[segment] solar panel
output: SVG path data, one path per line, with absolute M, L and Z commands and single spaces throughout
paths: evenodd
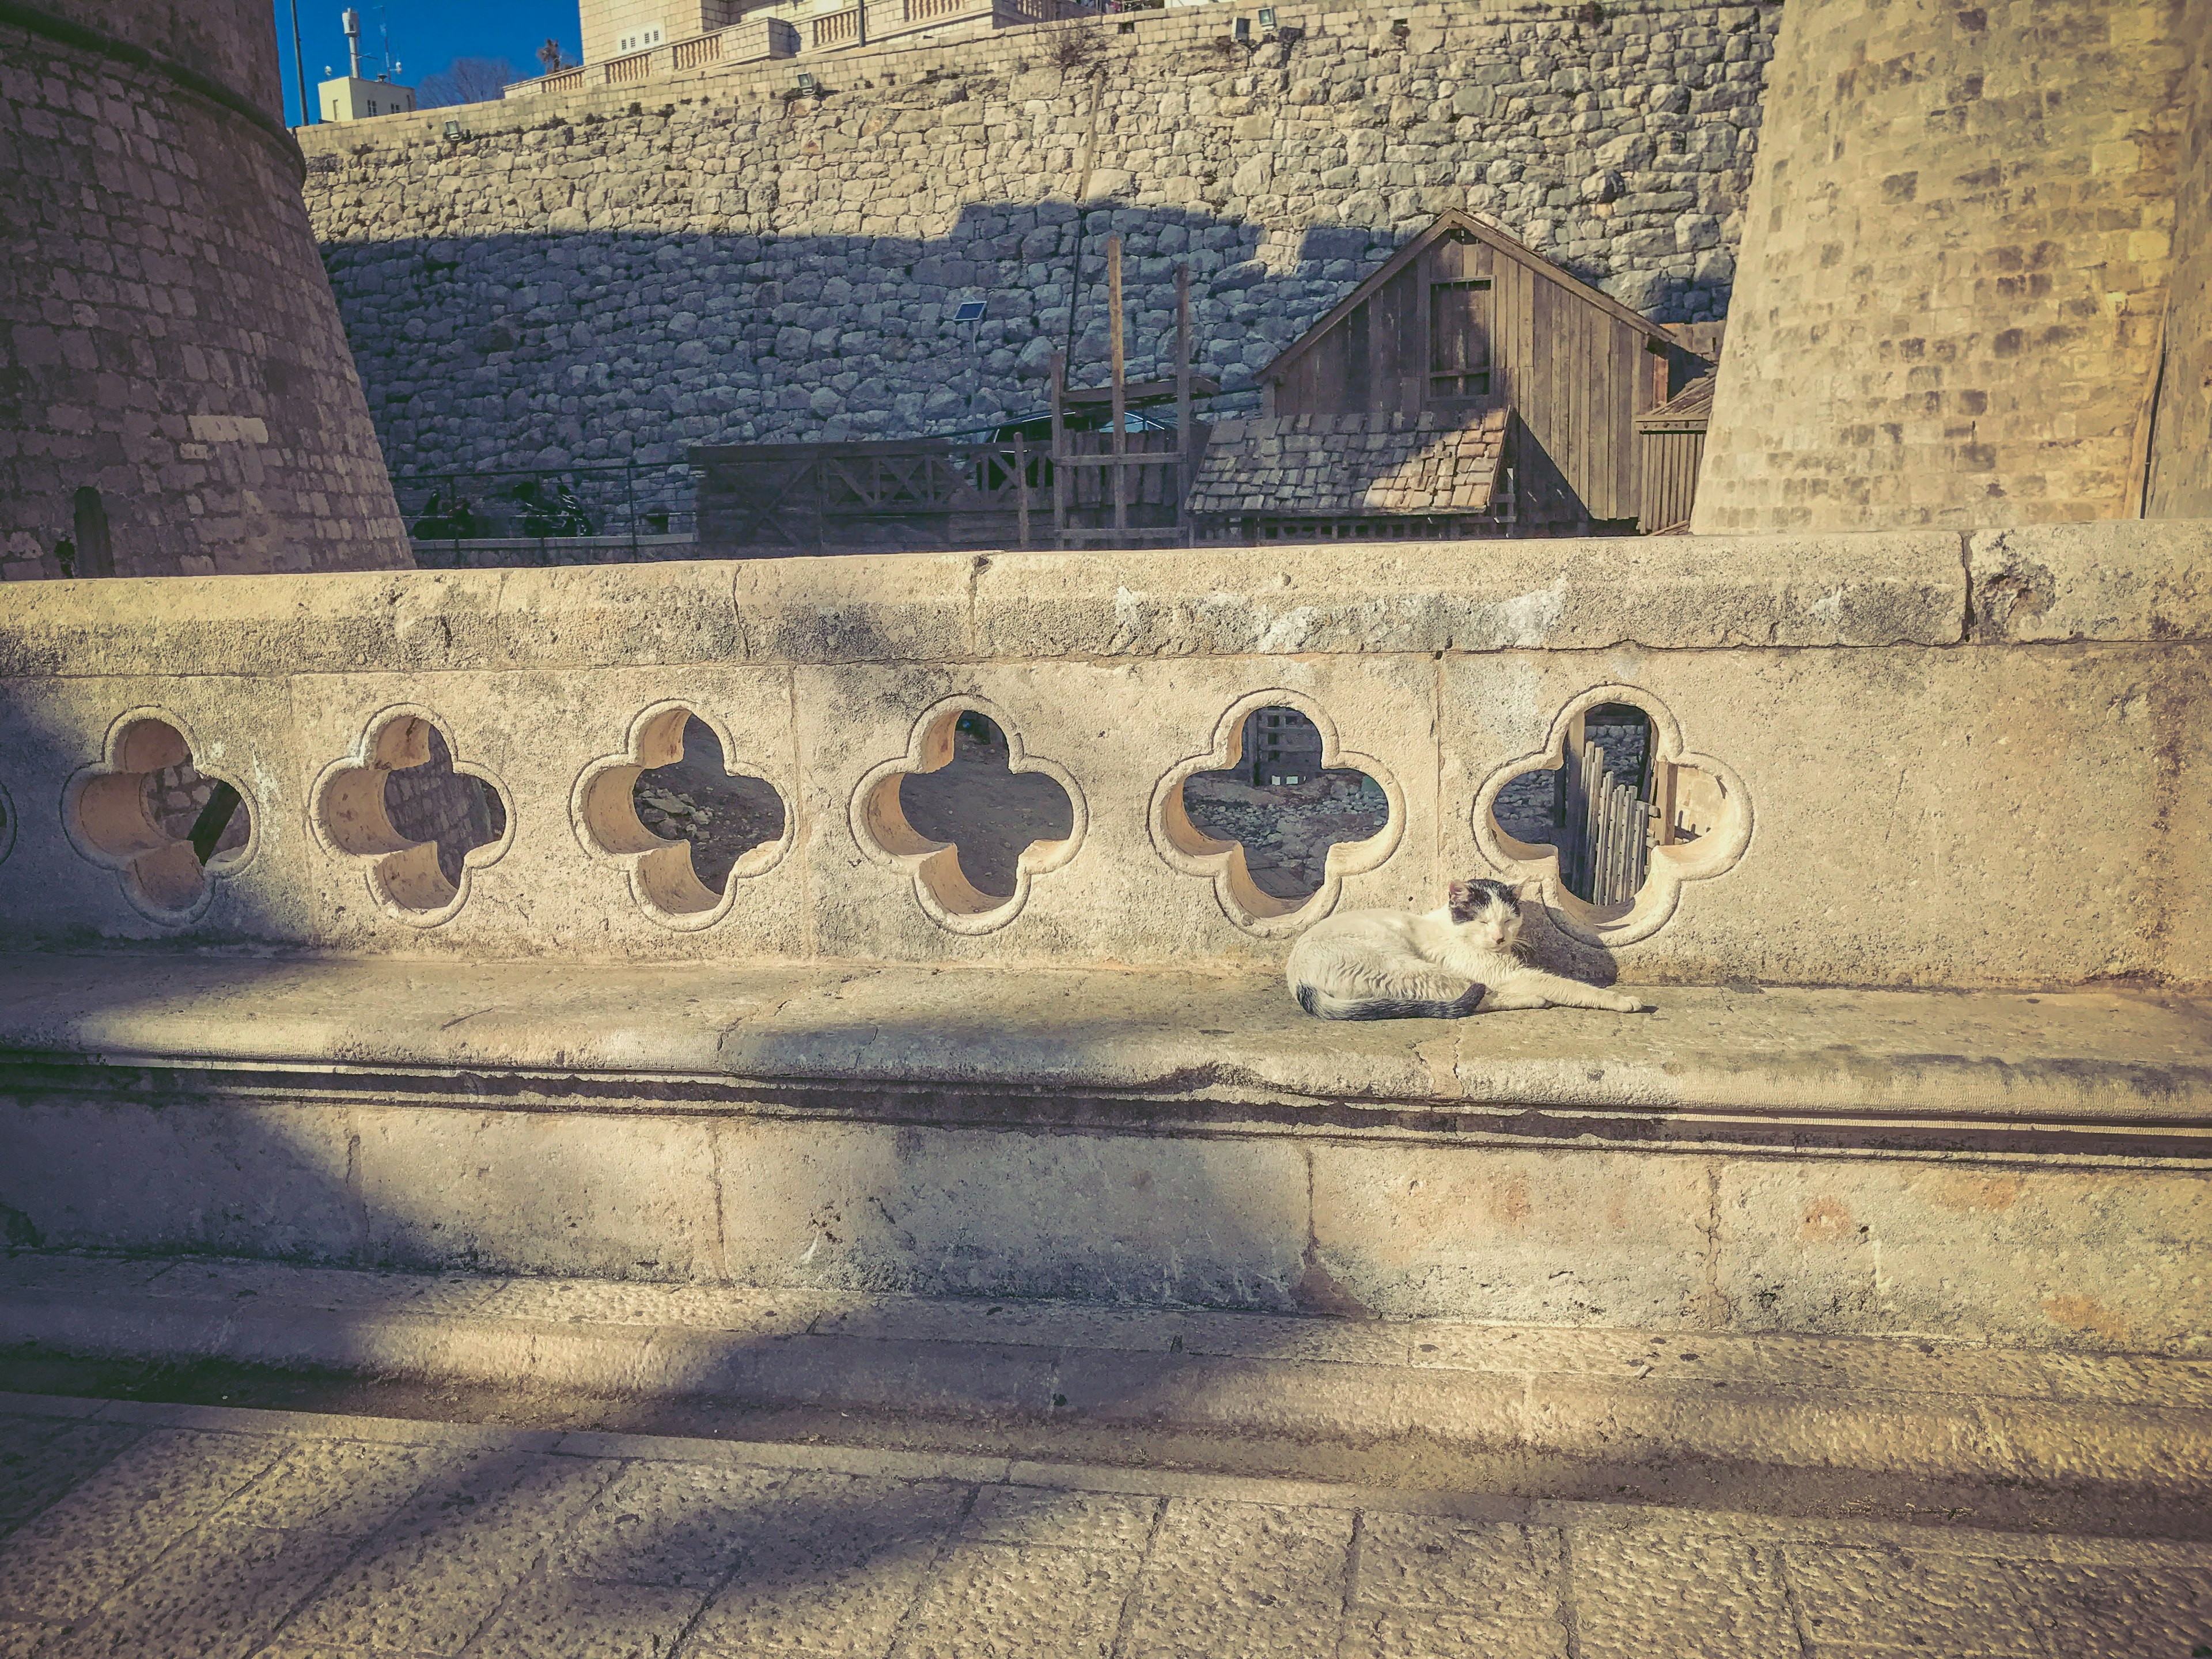
M 971 301 L 960 304 L 952 319 L 957 322 L 974 322 L 982 319 L 986 314 L 987 302 L 981 301 Z

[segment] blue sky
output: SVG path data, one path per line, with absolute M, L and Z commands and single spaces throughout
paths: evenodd
M 534 53 L 549 36 L 558 40 L 572 62 L 580 54 L 577 0 L 352 0 L 362 14 L 365 60 L 380 47 L 380 25 L 389 33 L 392 57 L 403 66 L 402 80 L 416 84 L 428 73 L 444 69 L 457 57 L 506 58 L 525 76 L 538 72 Z M 327 64 L 343 74 L 346 46 L 339 20 L 347 0 L 295 0 L 310 94 Z M 274 0 L 288 118 L 294 125 L 300 120 L 293 61 L 292 9 L 295 0 Z M 365 73 L 374 75 L 380 65 L 365 61 Z

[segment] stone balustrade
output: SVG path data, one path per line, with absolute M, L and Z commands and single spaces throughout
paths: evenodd
M 1564 1326 L 1761 1340 L 1771 1334 L 2187 1357 L 2204 1353 L 2212 937 L 2211 526 L 2132 523 L 2004 532 L 799 559 L 544 570 L 45 583 L 9 591 L 0 641 L 0 1221 L 11 1244 L 719 1284 L 850 1297 L 904 1320 L 918 1295 Z M 1449 877 L 1521 880 L 1540 957 L 1647 985 L 1648 1015 L 1553 1012 L 1345 1027 L 1299 1014 L 1275 969 L 1295 934 L 1334 908 L 1435 903 Z M 1698 781 L 1632 902 L 1583 905 L 1502 790 L 1556 759 L 1577 714 Z M 1243 846 L 1204 834 L 1181 785 L 1229 764 L 1248 712 L 1296 709 L 1383 818 L 1331 850 L 1310 896 L 1260 888 Z M 1055 800 L 997 882 L 930 836 L 908 779 L 971 775 L 982 751 Z M 750 787 L 744 847 L 673 839 L 691 809 L 647 780 L 700 766 L 699 731 Z M 129 1342 L 167 1355 L 173 1328 L 125 1309 Z M 95 1340 L 70 1311 L 22 1332 L 64 1345 Z
M 2104 525 L 1961 538 L 1949 533 L 1123 553 L 951 555 L 562 569 L 46 584 L 12 592 L 0 626 L 6 834 L 0 926 L 16 945 L 165 940 L 480 958 L 570 957 L 1264 967 L 1332 909 L 1435 905 L 1452 877 L 1491 875 L 1524 884 L 1539 957 L 1583 974 L 1632 981 L 2019 988 L 2113 979 L 2202 984 L 2212 959 L 2206 526 Z M 1596 908 L 1564 889 L 1553 849 L 1507 835 L 1491 807 L 1513 777 L 1559 763 L 1568 722 L 1606 702 L 1643 708 L 1658 757 L 1702 776 L 1709 832 L 1656 851 L 1633 903 Z M 1326 766 L 1365 773 L 1389 803 L 1386 823 L 1330 850 L 1319 891 L 1288 901 L 1254 886 L 1240 845 L 1211 840 L 1182 811 L 1182 780 L 1235 765 L 1243 716 L 1263 707 L 1297 709 L 1321 732 Z M 1064 791 L 1066 830 L 1021 850 L 1011 894 L 979 891 L 950 851 L 906 821 L 900 779 L 939 766 L 967 714 L 1004 732 L 1011 765 Z M 686 715 L 713 732 L 730 771 L 763 780 L 783 805 L 781 836 L 749 849 L 718 888 L 636 816 L 631 783 L 681 744 Z M 139 805 L 148 775 L 186 765 L 235 789 L 250 830 L 200 860 L 181 820 L 156 821 Z M 426 767 L 477 781 L 470 803 L 420 805 L 420 821 L 475 823 L 465 855 L 402 833 L 408 784 Z

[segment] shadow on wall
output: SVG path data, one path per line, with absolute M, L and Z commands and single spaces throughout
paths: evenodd
M 943 239 L 605 232 L 325 243 L 323 254 L 386 455 L 395 477 L 477 467 L 557 467 L 605 460 L 681 465 L 689 445 L 908 437 L 985 429 L 1046 409 L 1050 356 L 1069 350 L 1074 385 L 1107 381 L 1106 236 L 1122 235 L 1130 379 L 1172 374 L 1176 264 L 1191 264 L 1196 368 L 1223 385 L 1208 416 L 1258 409 L 1256 373 L 1388 258 L 1401 240 L 1390 232 L 1347 225 L 1309 228 L 1294 245 L 1268 239 L 1266 227 L 1182 210 L 1048 203 L 971 205 Z M 1725 311 L 1726 295 L 1674 278 L 1650 313 L 1661 322 Z M 961 307 L 981 301 L 981 317 L 957 321 Z

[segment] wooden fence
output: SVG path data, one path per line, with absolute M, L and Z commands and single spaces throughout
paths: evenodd
M 1568 888 L 1597 906 L 1624 904 L 1632 901 L 1645 876 L 1651 832 L 1651 808 L 1641 787 L 1607 770 L 1605 750 L 1591 743 L 1559 770 L 1563 830 L 1559 848 L 1562 878 Z
M 1109 539 L 1115 506 L 1107 467 L 1092 460 L 1109 453 L 1109 434 L 1070 433 L 1067 461 L 1056 470 L 1048 446 L 1018 439 L 967 442 L 944 440 L 702 447 L 690 452 L 699 473 L 697 521 L 702 553 L 713 556 L 772 556 L 834 552 L 1054 545 L 1056 482 L 1064 481 L 1064 501 L 1072 525 L 1094 527 L 1089 539 Z M 1172 433 L 1128 434 L 1126 514 L 1133 529 L 1171 536 L 1180 512 L 1180 459 Z

